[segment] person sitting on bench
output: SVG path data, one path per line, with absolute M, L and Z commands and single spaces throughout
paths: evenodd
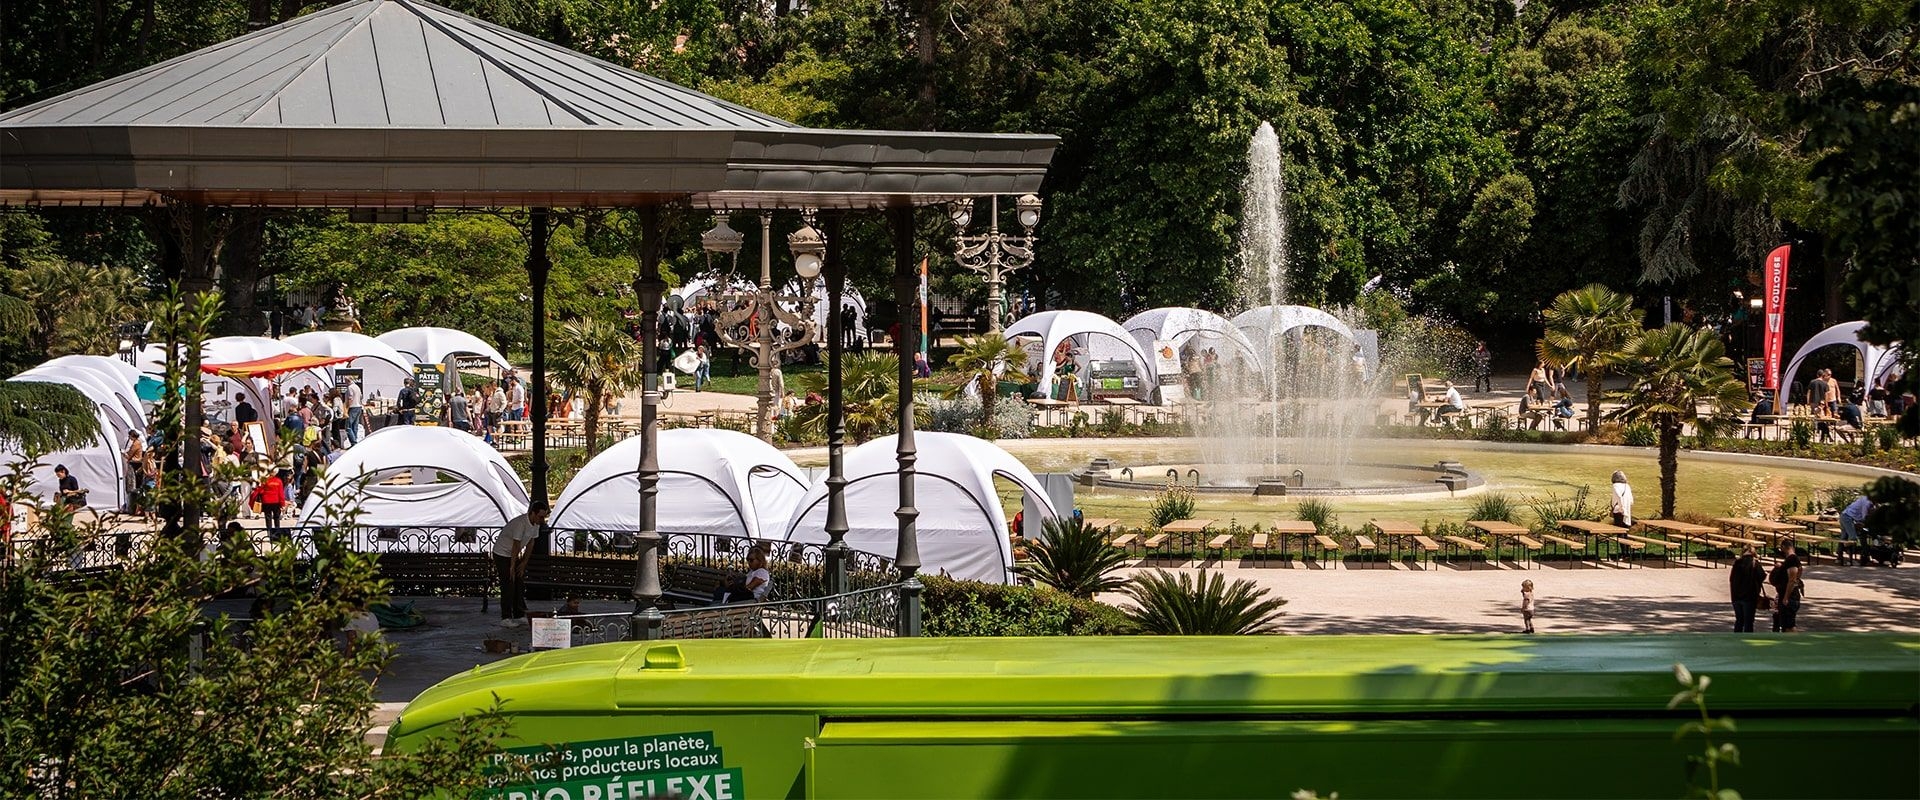
M 57 495 L 62 505 L 71 510 L 76 510 L 86 505 L 87 491 L 79 486 L 77 479 L 72 475 L 64 465 L 57 465 L 54 472 L 57 479 Z
M 759 602 L 765 600 L 771 588 L 771 575 L 768 569 L 768 556 L 764 549 L 755 546 L 747 555 L 749 571 L 745 575 L 733 578 L 725 585 L 716 589 L 713 595 L 714 604 L 719 604 L 746 601 Z

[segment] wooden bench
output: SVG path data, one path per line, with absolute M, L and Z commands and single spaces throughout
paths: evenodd
M 1367 562 L 1370 566 L 1378 552 L 1378 547 L 1375 541 L 1368 536 L 1356 534 L 1354 537 L 1355 545 L 1355 549 L 1365 554 Z
M 666 614 L 661 627 L 662 639 L 717 639 L 768 638 L 769 634 L 762 620 L 763 608 L 756 605 L 722 606 Z
M 1235 537 L 1230 534 L 1221 534 L 1211 537 L 1206 543 L 1206 552 L 1218 552 L 1221 560 L 1225 560 L 1227 550 L 1231 545 Z
M 1487 548 L 1486 544 L 1463 537 L 1451 535 L 1442 537 L 1450 546 L 1449 561 L 1453 560 L 1453 556 L 1457 554 L 1458 550 L 1463 549 L 1476 554 L 1484 553 Z M 1485 559 L 1475 559 L 1483 561 Z
M 612 558 L 574 555 L 533 555 L 529 559 L 525 577 L 527 589 L 540 588 L 553 591 L 562 596 L 570 595 L 584 598 L 627 599 L 631 597 L 635 580 L 635 561 L 630 558 Z
M 1249 547 L 1249 551 L 1260 553 L 1263 561 L 1270 557 L 1270 549 L 1271 545 L 1270 534 L 1263 532 L 1255 533 L 1250 536 Z
M 1159 533 L 1148 536 L 1143 543 L 1143 549 L 1149 553 L 1162 550 L 1164 548 L 1168 550 L 1167 556 L 1170 557 L 1170 549 L 1171 535 L 1164 533 Z
M 1434 553 L 1441 551 L 1442 547 L 1432 539 L 1424 535 L 1414 535 L 1412 540 L 1417 551 L 1416 560 L 1423 554 L 1426 558 L 1429 565 Z
M 402 595 L 445 589 L 476 592 L 482 601 L 482 612 L 488 608 L 490 595 L 496 586 L 494 565 L 490 553 L 406 552 L 385 552 L 376 554 L 376 564 L 381 578 L 387 581 L 391 594 Z
M 1114 537 L 1110 543 L 1113 547 L 1124 550 L 1131 550 L 1132 546 L 1140 539 L 1136 533 L 1126 533 Z
M 1313 540 L 1321 549 L 1320 561 L 1324 567 L 1328 554 L 1339 551 L 1341 548 L 1337 541 L 1330 537 L 1323 534 L 1314 534 Z
M 714 593 L 726 585 L 735 571 L 695 564 L 666 562 L 662 560 L 661 571 L 663 597 L 688 602 L 694 605 L 707 605 L 712 603 Z

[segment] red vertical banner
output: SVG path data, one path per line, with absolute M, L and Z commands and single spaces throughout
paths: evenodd
M 1764 323 L 1762 349 L 1764 359 L 1766 388 L 1777 393 L 1782 376 L 1780 374 L 1784 339 L 1783 323 L 1784 301 L 1789 265 L 1790 245 L 1780 245 L 1767 256 L 1764 266 L 1763 290 L 1764 294 Z

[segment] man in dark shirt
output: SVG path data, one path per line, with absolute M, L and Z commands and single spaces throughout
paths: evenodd
M 1755 549 L 1749 546 L 1733 564 L 1730 577 L 1730 593 L 1735 615 L 1734 632 L 1753 632 L 1757 606 L 1766 577 L 1765 569 L 1759 563 Z
M 398 418 L 398 425 L 413 425 L 417 423 L 417 411 L 420 404 L 420 394 L 413 378 L 406 378 L 397 398 Z
M 258 412 L 245 397 L 241 397 L 237 402 L 234 408 L 234 419 L 237 426 L 242 426 L 259 420 Z
M 64 465 L 57 465 L 54 472 L 57 480 L 57 495 L 64 506 L 71 509 L 76 509 L 85 505 L 85 493 L 81 488 L 77 480 Z

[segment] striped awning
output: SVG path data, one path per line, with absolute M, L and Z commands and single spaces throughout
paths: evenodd
M 272 378 L 285 373 L 328 366 L 351 361 L 351 357 L 320 356 L 292 354 L 280 354 L 255 360 L 222 364 L 202 364 L 201 368 L 204 373 L 231 378 Z

